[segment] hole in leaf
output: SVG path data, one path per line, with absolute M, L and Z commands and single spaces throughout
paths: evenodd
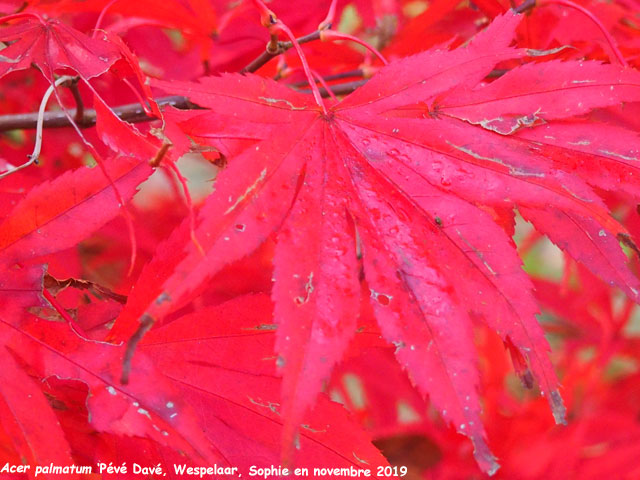
M 380 305 L 384 306 L 388 306 L 390 302 L 390 297 L 384 294 L 379 294 L 376 299 Z

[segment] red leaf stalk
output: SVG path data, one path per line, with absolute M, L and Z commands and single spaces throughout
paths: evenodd
M 332 30 L 324 30 L 320 32 L 320 38 L 322 41 L 349 40 L 363 46 L 373 53 L 384 65 L 388 65 L 388 62 L 382 54 L 374 47 L 368 43 L 354 36 L 345 33 L 339 32 Z

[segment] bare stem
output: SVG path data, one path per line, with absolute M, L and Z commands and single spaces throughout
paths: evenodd
M 336 74 L 328 75 L 323 77 L 323 80 L 327 82 L 332 81 L 355 77 L 357 78 L 364 77 L 364 72 L 360 69 L 343 72 Z M 304 81 L 295 82 L 290 84 L 291 86 L 296 87 L 303 87 L 308 85 L 308 82 Z
M 279 49 L 280 51 L 279 40 L 277 34 L 271 32 L 270 36 L 270 40 L 267 45 L 266 48 L 266 52 L 267 52 L 274 55 L 278 55 Z
M 0 116 L 0 132 L 14 130 L 21 130 L 37 128 L 39 118 L 42 118 L 42 128 L 62 128 L 72 126 L 68 117 L 69 113 L 75 120 L 78 126 L 84 128 L 94 126 L 96 122 L 96 113 L 94 109 L 85 108 L 73 94 L 76 99 L 77 109 L 71 109 L 66 113 L 61 111 L 30 113 L 12 114 Z M 130 123 L 136 123 L 150 121 L 158 119 L 154 116 L 148 115 L 138 102 L 115 107 L 112 109 L 119 118 Z M 279 41 L 277 53 L 264 52 L 242 69 L 240 73 L 253 73 L 269 61 L 293 47 L 293 43 L 289 41 Z M 201 108 L 183 96 L 168 96 L 156 99 L 158 106 L 170 105 L 180 109 L 196 109 Z M 365 82 L 349 82 L 330 86 L 330 90 L 336 95 L 349 93 Z M 363 75 L 362 70 L 358 70 L 325 77 L 327 81 Z M 315 31 L 307 35 L 297 38 L 297 43 L 302 44 L 320 39 L 320 31 Z M 328 91 L 323 88 L 319 90 L 323 97 L 329 97 Z M 5 172 L 0 177 L 9 173 Z
M 362 80 L 347 82 L 331 86 L 330 88 L 331 92 L 335 95 L 343 95 L 351 93 L 361 86 L 365 84 L 369 80 Z M 319 89 L 320 95 L 324 98 L 332 96 L 328 92 L 325 88 L 321 87 Z M 299 90 L 303 93 L 311 93 L 311 90 Z
M 39 113 L 24 113 L 20 114 L 0 115 L 0 132 L 14 130 L 23 130 L 37 128 Z M 156 116 L 148 116 L 139 103 L 132 103 L 111 108 L 119 118 L 130 123 L 138 123 L 156 120 Z M 71 124 L 63 111 L 43 112 L 42 129 L 71 127 Z M 169 96 L 155 99 L 159 107 L 168 105 L 185 110 L 202 108 L 183 96 Z M 82 123 L 78 122 L 78 126 L 85 128 L 94 126 L 96 122 L 96 113 L 94 109 L 85 109 Z M 334 94 L 339 95 L 353 91 L 353 86 L 358 82 L 349 82 L 342 84 L 333 85 L 329 88 Z M 332 76 L 324 77 L 327 81 L 355 76 L 351 71 L 343 75 L 339 74 Z M 69 113 L 75 118 L 78 110 L 70 109 Z M 321 94 L 325 97 L 329 96 L 325 89 L 321 89 Z M 307 81 L 293 86 L 309 85 Z M 361 81 L 358 86 L 367 82 Z
M 514 12 L 519 13 L 524 13 L 530 10 L 536 6 L 536 0 L 525 0 L 523 3 L 518 6 L 513 8 Z
M 73 96 L 76 105 L 76 109 L 74 115 L 74 119 L 79 125 L 83 125 L 84 121 L 84 114 L 85 110 L 84 105 L 78 86 L 78 77 L 76 77 L 68 86 Z
M 154 325 L 154 320 L 149 316 L 145 314 L 142 317 L 140 321 L 140 325 L 134 334 L 130 338 L 127 343 L 122 365 L 121 384 L 125 385 L 129 383 L 131 368 L 131 362 L 137 346 L 147 332 Z
M 5 131 L 23 129 L 31 129 L 36 128 L 39 117 L 39 113 L 28 113 L 24 114 L 16 114 L 0 116 L 0 132 Z M 113 108 L 113 110 L 118 117 L 123 120 L 132 123 L 155 120 L 157 118 L 148 116 L 139 103 L 134 103 Z M 57 112 L 45 112 L 42 116 L 42 124 L 43 128 L 61 128 L 71 126 L 65 113 L 61 111 Z M 170 96 L 160 98 L 156 100 L 159 105 L 169 105 L 183 109 L 196 109 L 198 107 L 183 96 Z M 83 121 L 79 126 L 88 127 L 95 125 L 96 121 L 96 113 L 94 109 L 84 109 Z M 77 117 L 77 110 L 69 110 L 73 117 Z
M 63 76 L 57 80 L 48 88 L 43 97 L 40 106 L 36 119 L 36 141 L 32 154 L 28 155 L 29 160 L 23 164 L 0 174 L 0 179 L 27 167 L 37 162 L 41 151 L 42 143 L 44 117 L 47 104 L 51 96 L 55 91 L 56 88 L 63 83 L 68 82 L 73 80 L 73 77 L 67 76 Z
M 252 73 L 256 71 L 275 57 L 285 52 L 294 46 L 291 41 L 281 41 L 277 43 L 278 47 L 276 52 L 272 53 L 265 49 L 266 50 L 241 70 L 240 73 Z M 301 37 L 297 39 L 298 44 L 302 44 L 317 40 L 320 38 L 320 31 L 315 31 L 310 34 Z

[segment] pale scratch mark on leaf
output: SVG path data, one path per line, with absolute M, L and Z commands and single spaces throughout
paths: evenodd
M 307 108 L 305 107 L 297 107 L 287 100 L 283 99 L 279 99 L 264 97 L 263 98 L 262 96 L 258 98 L 261 99 L 271 104 L 275 104 L 280 102 L 284 103 L 289 106 L 292 110 L 304 110 Z
M 310 272 L 309 277 L 308 275 L 308 280 L 304 286 L 306 294 L 304 298 L 300 296 L 295 298 L 294 300 L 297 305 L 301 305 L 306 303 L 309 301 L 310 297 L 314 290 L 313 280 L 314 272 Z
M 497 276 L 497 274 L 491 267 L 485 259 L 483 253 L 481 252 L 464 237 L 460 231 L 456 228 L 456 232 L 463 242 L 470 248 L 471 248 L 476 255 L 493 276 Z
M 638 158 L 636 157 L 627 156 L 625 155 L 610 151 L 601 149 L 599 152 L 608 156 L 611 156 L 619 158 L 623 160 L 630 161 L 638 161 Z
M 545 176 L 545 174 L 541 172 L 526 172 L 522 170 L 511 165 L 505 163 L 501 160 L 496 158 L 485 157 L 476 153 L 469 149 L 461 146 L 456 145 L 446 140 L 446 143 L 455 148 L 475 158 L 480 160 L 484 160 L 499 164 L 509 169 L 509 173 L 516 176 L 529 177 L 537 177 L 541 178 Z
M 265 167 L 261 172 L 259 177 L 255 180 L 253 184 L 249 186 L 245 192 L 240 196 L 238 198 L 233 205 L 226 210 L 224 214 L 226 215 L 233 211 L 249 194 L 257 188 L 258 184 L 266 178 L 267 170 Z
M 309 431 L 313 433 L 326 433 L 327 431 L 326 429 L 318 430 L 317 430 L 306 424 L 301 424 L 300 427 Z
M 539 56 L 544 56 L 551 55 L 557 53 L 566 49 L 576 49 L 575 47 L 568 45 L 563 45 L 563 46 L 547 50 L 527 49 L 527 55 L 536 57 Z
M 581 197 L 570 190 L 566 185 L 562 185 L 562 188 L 566 191 L 572 196 L 577 199 L 583 201 L 583 202 L 592 203 L 592 200 Z
M 369 465 L 369 462 L 365 461 L 367 460 L 362 459 L 354 452 L 352 452 L 353 455 L 356 460 L 361 463 L 367 465 Z
M 248 396 L 249 401 L 255 405 L 265 408 L 269 409 L 272 412 L 278 415 L 280 415 L 279 411 L 278 413 L 278 408 L 280 405 L 279 403 L 271 402 L 267 402 L 266 404 L 259 402 Z
M 140 414 L 145 416 L 151 420 L 151 417 L 148 411 L 142 408 L 138 408 L 137 412 Z
M 594 80 L 572 80 L 572 82 L 570 83 L 576 84 L 593 83 L 597 82 Z
M 260 324 L 256 326 L 249 328 L 242 328 L 242 330 L 251 330 L 270 331 L 277 330 L 277 325 L 275 324 Z
M 492 131 L 501 135 L 510 135 L 523 127 L 531 127 L 542 123 L 546 123 L 544 119 L 539 116 L 541 110 L 539 107 L 536 112 L 528 115 L 523 115 L 519 117 L 506 117 L 508 118 L 499 117 L 492 119 L 487 119 L 476 121 L 465 119 L 464 120 L 473 125 L 479 125 L 484 129 Z
M 9 63 L 19 63 L 22 59 L 22 57 L 17 58 L 15 59 L 1 55 L 0 56 L 0 62 Z

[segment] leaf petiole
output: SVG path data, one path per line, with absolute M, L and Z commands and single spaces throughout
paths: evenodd
M 25 168 L 33 164 L 37 164 L 41 151 L 42 146 L 43 130 L 44 115 L 47 104 L 51 96 L 55 91 L 58 86 L 66 82 L 73 81 L 74 77 L 68 76 L 63 76 L 58 79 L 48 88 L 43 97 L 38 111 L 36 131 L 36 139 L 33 152 L 28 156 L 29 160 L 23 164 L 0 174 L 0 179 Z
M 374 47 L 368 43 L 362 40 L 357 37 L 344 33 L 339 32 L 332 30 L 327 30 L 320 31 L 320 37 L 321 41 L 349 40 L 365 47 L 380 59 L 384 65 L 388 65 L 388 62 L 382 54 Z
M 312 93 L 317 104 L 321 107 L 324 114 L 328 113 L 324 104 L 322 97 L 314 79 L 314 77 L 309 66 L 305 55 L 299 43 L 289 28 L 278 19 L 273 28 L 280 30 L 288 36 L 294 47 L 301 61 L 303 70 L 311 88 Z

